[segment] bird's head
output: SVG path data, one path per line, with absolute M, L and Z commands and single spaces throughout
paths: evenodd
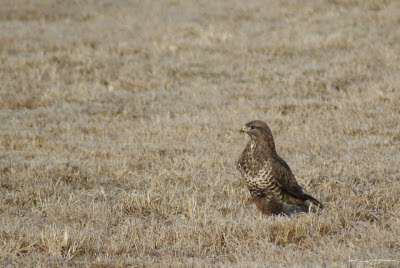
M 260 143 L 265 144 L 272 149 L 275 150 L 275 147 L 273 138 L 272 133 L 270 129 L 267 124 L 262 121 L 258 120 L 257 120 L 246 123 L 241 129 L 241 132 L 244 132 L 248 134 L 253 141 L 256 141 Z

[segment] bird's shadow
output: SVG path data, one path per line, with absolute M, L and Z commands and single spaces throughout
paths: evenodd
M 289 204 L 284 204 L 283 210 L 279 215 L 281 216 L 288 217 L 294 214 L 302 213 L 306 213 L 306 212 L 303 207 L 298 206 Z M 262 213 L 263 216 L 271 216 L 271 215 L 266 213 Z
M 284 208 L 282 214 L 288 216 L 290 216 L 294 214 L 305 212 L 303 207 L 297 206 L 296 205 L 284 204 Z
M 307 213 L 314 212 L 318 213 L 319 211 L 319 210 L 312 207 L 311 208 L 310 206 L 308 211 L 305 211 L 304 207 L 299 206 L 285 203 L 284 205 L 283 203 L 283 211 L 279 214 L 275 216 L 278 216 L 289 217 L 292 215 L 303 213 Z M 262 213 L 262 215 L 263 217 L 270 216 L 272 215 L 266 213 Z

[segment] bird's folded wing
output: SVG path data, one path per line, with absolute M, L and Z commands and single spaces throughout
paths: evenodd
M 282 189 L 288 194 L 292 196 L 300 199 L 304 199 L 304 194 L 301 187 L 300 187 L 290 169 L 290 168 L 284 160 L 278 156 L 277 156 L 273 158 L 275 160 L 273 164 L 274 168 L 274 172 L 273 177 L 277 182 Z

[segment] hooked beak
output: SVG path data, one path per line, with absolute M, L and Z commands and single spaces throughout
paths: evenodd
M 242 127 L 240 132 L 242 133 L 243 132 L 249 132 L 250 131 L 250 127 L 249 129 L 246 125 Z

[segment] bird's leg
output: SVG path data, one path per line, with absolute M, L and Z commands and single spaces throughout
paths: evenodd
M 283 204 L 273 198 L 268 198 L 264 196 L 265 197 L 255 197 L 254 196 L 253 201 L 259 210 L 261 211 L 260 218 L 262 218 L 262 214 L 272 215 L 276 215 L 281 213 L 283 210 Z
M 260 218 L 262 218 L 262 214 L 265 213 L 267 213 L 267 206 L 265 200 L 265 198 L 263 197 L 253 197 L 253 201 L 257 207 L 260 211 Z

